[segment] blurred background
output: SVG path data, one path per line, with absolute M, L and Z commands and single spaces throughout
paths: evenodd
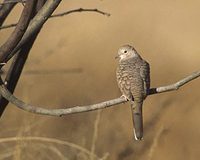
M 30 55 L 14 94 L 27 103 L 48 108 L 65 108 L 74 106 L 92 104 L 121 96 L 115 78 L 117 62 L 114 58 L 120 45 L 129 44 L 134 46 L 144 59 L 150 63 L 151 69 L 151 86 L 155 87 L 170 84 L 200 69 L 200 19 L 200 12 L 199 7 L 200 1 L 196 0 L 189 1 L 185 0 L 152 1 L 138 0 L 112 0 L 77 0 L 75 1 L 63 1 L 55 12 L 58 13 L 77 8 L 97 8 L 112 15 L 108 17 L 95 13 L 75 13 L 62 17 L 49 19 L 42 29 L 33 47 Z M 56 117 L 37 115 L 23 111 L 9 104 L 0 121 L 0 159 L 29 160 L 33 159 L 44 160 L 58 159 L 81 160 L 93 159 L 124 160 L 136 159 L 173 160 L 198 159 L 200 155 L 200 96 L 200 80 L 197 79 L 184 86 L 180 90 L 151 96 L 146 99 L 144 105 L 144 141 L 136 142 L 133 138 L 130 107 L 128 103 L 115 106 L 99 111 L 69 115 L 60 118 Z M 22 11 L 22 4 L 18 4 L 4 24 L 16 23 Z M 14 29 L 5 29 L 0 31 L 0 44 L 4 42 Z M 19 142 L 13 137 L 30 137 Z

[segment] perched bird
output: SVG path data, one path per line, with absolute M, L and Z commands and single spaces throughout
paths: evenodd
M 150 68 L 148 63 L 144 60 L 142 58 L 138 53 L 132 46 L 128 45 L 123 45 L 125 46 L 120 47 L 118 51 L 118 56 L 117 54 L 116 58 L 119 58 L 119 64 L 116 73 L 118 85 L 120 90 L 121 90 L 122 94 L 125 98 L 131 102 L 131 106 L 133 117 L 134 133 L 136 141 L 137 140 L 142 140 L 143 136 L 143 127 L 142 108 L 143 100 L 145 99 L 148 94 L 150 87 Z

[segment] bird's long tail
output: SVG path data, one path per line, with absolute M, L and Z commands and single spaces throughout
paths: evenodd
M 142 140 L 143 136 L 143 121 L 142 110 L 142 106 L 143 102 L 140 102 L 132 101 L 131 104 L 132 113 L 134 129 L 134 135 L 136 140 Z

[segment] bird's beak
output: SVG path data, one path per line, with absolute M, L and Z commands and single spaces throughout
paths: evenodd
M 119 55 L 115 56 L 115 59 L 118 59 L 119 57 Z

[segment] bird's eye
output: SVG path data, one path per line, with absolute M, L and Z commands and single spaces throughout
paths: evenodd
M 125 50 L 124 53 L 127 53 L 127 50 Z

